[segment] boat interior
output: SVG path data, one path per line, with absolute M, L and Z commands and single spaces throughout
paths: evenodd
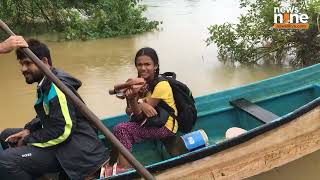
M 286 115 L 314 100 L 320 96 L 320 85 L 307 85 L 307 86 L 282 93 L 276 93 L 272 96 L 260 99 L 256 101 L 250 99 L 239 97 L 235 99 L 230 98 L 229 105 L 217 109 L 211 109 L 207 104 L 217 100 L 218 99 L 210 99 L 210 96 L 207 96 L 209 99 L 205 100 L 206 96 L 200 97 L 201 101 L 197 100 L 198 118 L 196 124 L 193 130 L 195 131 L 200 129 L 204 130 L 208 137 L 208 146 L 202 148 L 209 148 L 214 146 L 218 146 L 222 142 L 226 140 L 225 135 L 226 132 L 229 128 L 236 127 L 244 129 L 249 133 L 259 127 L 275 121 L 280 121 L 282 116 Z M 174 157 L 170 154 L 161 141 L 151 140 L 133 146 L 133 155 L 144 165 L 149 165 L 163 163 L 167 161 L 175 160 L 180 157 L 188 155 L 189 153 Z M 108 128 L 111 128 L 118 123 L 128 119 L 126 115 L 123 115 L 110 118 L 106 121 L 103 121 Z M 105 142 L 107 147 L 110 148 L 110 143 Z M 196 150 L 190 153 L 195 153 L 200 150 Z M 102 140 L 104 135 L 99 135 Z

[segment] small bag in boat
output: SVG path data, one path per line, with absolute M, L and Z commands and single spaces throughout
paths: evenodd
M 175 115 L 175 111 L 168 104 L 164 103 L 163 103 L 158 106 L 162 106 L 165 110 L 169 112 L 170 116 L 177 120 L 178 122 L 178 131 L 185 133 L 190 132 L 192 129 L 197 119 L 197 111 L 195 105 L 195 101 L 192 95 L 192 93 L 188 86 L 181 82 L 177 80 L 176 79 L 176 74 L 173 72 L 167 72 L 162 74 L 153 82 L 153 83 L 150 87 L 151 92 L 152 92 L 157 84 L 162 81 L 168 81 L 172 89 L 174 98 L 178 113 L 178 116 Z
M 158 106 L 155 107 L 156 112 L 157 110 L 157 115 L 152 117 L 146 117 L 146 116 L 143 112 L 137 115 L 131 115 L 130 117 L 130 121 L 136 122 L 142 125 L 142 126 L 149 127 L 159 127 L 159 128 L 163 127 L 166 123 L 170 115 L 168 111 L 165 110 L 165 109 L 158 105 Z M 160 104 L 163 103 L 165 102 L 160 102 Z

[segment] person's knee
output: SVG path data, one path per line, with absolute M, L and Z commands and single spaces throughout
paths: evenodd
M 0 140 L 3 141 L 9 136 L 10 136 L 10 129 L 7 129 L 3 130 L 0 134 Z
M 6 151 L 4 151 L 0 153 L 0 167 L 5 169 L 9 171 L 12 170 L 16 169 L 16 164 L 12 158 L 10 158 L 10 156 L 6 154 Z
M 11 135 L 16 133 L 22 130 L 23 129 L 17 128 L 6 128 L 8 129 L 4 129 L 0 134 L 0 140 L 3 141 L 8 137 Z
M 28 174 L 22 170 L 21 166 L 19 166 L 18 162 L 13 158 L 12 154 L 7 152 L 8 151 L 4 151 L 0 153 L 0 179 L 3 180 L 21 179 L 30 180 L 33 178 Z
M 18 132 L 19 131 L 21 130 L 17 128 L 8 128 L 4 130 L 0 133 L 0 144 L 1 142 L 2 149 L 6 149 L 9 148 L 9 144 L 6 142 L 5 141 L 9 136 Z M 11 145 L 13 145 L 12 143 Z
M 125 123 L 121 123 L 117 124 L 117 125 L 113 127 L 113 132 L 114 134 L 118 134 L 124 131 L 125 131 L 126 127 Z

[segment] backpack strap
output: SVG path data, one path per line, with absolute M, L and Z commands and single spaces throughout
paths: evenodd
M 170 84 L 169 80 L 171 80 L 168 78 L 176 79 L 176 74 L 173 72 L 166 72 L 162 74 L 161 74 L 156 78 L 155 78 L 149 86 L 149 89 L 152 93 L 154 89 L 157 84 L 162 81 L 168 81 Z
M 175 120 L 179 120 L 176 118 L 178 118 L 175 114 L 175 112 L 173 108 L 168 105 L 168 104 L 161 100 L 158 105 L 158 106 L 162 108 L 169 113 L 170 116 L 174 119 L 173 124 L 172 131 L 174 130 L 175 124 Z
M 161 74 L 155 79 L 154 80 L 149 86 L 149 90 L 152 92 L 153 92 L 155 87 L 158 83 L 162 81 L 166 81 L 170 82 L 168 78 L 170 77 L 174 79 L 176 78 L 176 74 L 173 72 L 166 72 L 162 74 Z M 174 119 L 173 124 L 172 131 L 174 130 L 175 124 L 175 120 L 177 120 L 177 115 L 176 117 L 175 112 L 173 108 L 168 105 L 168 104 L 161 100 L 158 105 L 160 107 L 167 111 L 172 118 Z M 169 84 L 170 86 L 170 83 Z

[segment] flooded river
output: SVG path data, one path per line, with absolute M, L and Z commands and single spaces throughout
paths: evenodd
M 219 1 L 207 0 L 146 0 L 142 2 L 149 6 L 146 16 L 154 20 L 158 20 L 164 22 L 160 27 L 160 31 L 147 33 L 130 37 L 111 38 L 87 41 L 56 42 L 50 41 L 51 36 L 39 37 L 46 42 L 51 50 L 54 66 L 65 70 L 81 80 L 84 84 L 80 89 L 80 93 L 90 109 L 100 117 L 115 115 L 123 112 L 125 106 L 124 102 L 109 95 L 107 90 L 117 83 L 124 81 L 128 78 L 137 76 L 133 61 L 133 57 L 138 49 L 147 46 L 155 48 L 159 54 L 161 72 L 170 71 L 176 72 L 178 79 L 188 84 L 193 91 L 194 95 L 199 96 L 237 86 L 283 73 L 291 69 L 275 66 L 253 67 L 231 67 L 220 63 L 217 59 L 217 50 L 214 45 L 206 46 L 205 40 L 209 35 L 206 27 L 212 24 L 220 24 L 226 22 L 236 22 L 240 12 L 238 0 Z M 0 130 L 6 127 L 21 127 L 34 116 L 33 104 L 35 100 L 35 85 L 26 85 L 21 74 L 14 53 L 6 55 L 2 55 L 0 63 L 0 79 L 2 83 L 0 97 L 2 104 L 0 109 L 1 119 Z

